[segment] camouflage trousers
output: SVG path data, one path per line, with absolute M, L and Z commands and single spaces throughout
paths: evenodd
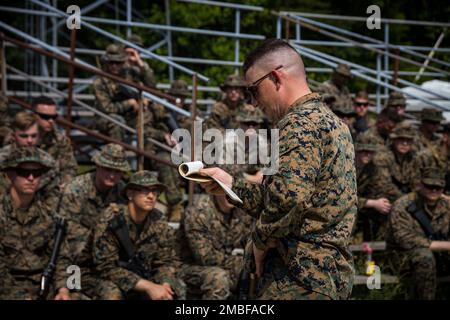
M 231 280 L 228 271 L 218 267 L 213 267 L 190 265 L 185 264 L 181 267 L 180 276 L 187 285 L 189 298 L 191 298 L 190 296 L 199 297 L 203 300 L 225 300 L 231 296 Z
M 90 275 L 82 275 L 81 289 L 77 290 L 71 291 L 71 298 L 74 300 L 118 300 L 122 299 L 121 291 L 113 282 L 101 279 L 97 277 Z
M 437 282 L 437 276 L 450 275 L 450 254 L 446 252 L 444 253 L 434 253 L 428 248 L 417 248 L 406 251 L 391 251 L 390 254 L 396 263 L 394 264 L 399 267 L 400 278 L 404 281 L 407 281 L 413 285 L 413 293 L 415 299 L 424 300 L 434 300 L 436 296 Z
M 270 251 L 265 259 L 264 270 L 263 276 L 258 282 L 256 294 L 259 300 L 330 300 L 330 297 L 304 288 L 294 279 L 289 275 L 287 267 L 281 258 L 275 254 L 270 256 Z
M 30 277 L 19 276 L 14 277 L 14 281 L 0 289 L 0 298 L 3 300 L 34 300 L 38 299 L 38 294 L 40 286 L 40 274 L 36 274 Z M 54 299 L 54 289 L 50 287 L 49 294 L 44 298 L 49 299 Z

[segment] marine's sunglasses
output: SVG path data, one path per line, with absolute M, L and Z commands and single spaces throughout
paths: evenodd
M 356 102 L 355 105 L 358 106 L 367 106 L 370 104 L 367 102 Z
M 435 185 L 423 184 L 425 188 L 431 191 L 438 192 L 443 190 L 445 188 L 437 185 Z
M 38 112 L 36 113 L 41 119 L 46 120 L 56 120 L 58 118 L 58 114 L 48 114 L 38 113 Z
M 47 171 L 47 169 L 39 168 L 41 169 L 31 169 L 19 168 L 15 168 L 14 170 L 17 175 L 24 178 L 28 178 L 31 175 L 35 178 L 39 177 L 46 173 Z
M 258 87 L 261 82 L 268 77 L 275 71 L 281 69 L 284 65 L 280 65 L 252 83 L 251 85 L 246 87 L 245 94 L 245 99 L 250 103 L 255 100 L 257 100 L 258 92 Z

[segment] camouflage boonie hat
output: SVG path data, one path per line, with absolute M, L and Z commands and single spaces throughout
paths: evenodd
M 398 124 L 390 135 L 389 137 L 392 139 L 403 138 L 409 139 L 413 139 L 416 135 L 416 131 L 414 129 L 411 125 L 407 123 L 402 122 Z
M 362 90 L 360 91 L 356 94 L 356 95 L 354 100 L 358 100 L 356 99 L 362 100 L 369 101 L 369 97 L 367 92 L 363 90 Z
M 125 172 L 131 170 L 130 166 L 126 158 L 126 154 L 124 148 L 117 144 L 111 143 L 102 147 L 101 151 L 95 155 L 94 155 L 92 159 L 96 165 Z
M 350 77 L 352 76 L 350 71 L 350 67 L 346 64 L 338 64 L 334 71 L 335 72 L 344 76 Z
M 264 115 L 262 111 L 258 108 L 254 107 L 255 106 L 248 104 L 246 104 L 240 108 L 237 113 L 236 117 L 236 121 L 245 123 L 246 122 L 252 122 L 259 123 L 259 124 L 264 122 L 263 117 L 264 119 Z
M 145 170 L 143 170 L 135 173 L 130 177 L 129 182 L 125 185 L 124 190 L 125 191 L 130 187 L 150 187 L 154 186 L 158 187 L 161 191 L 167 189 L 167 186 L 159 182 L 155 175 L 149 171 Z
M 177 96 L 189 97 L 191 96 L 191 92 L 189 91 L 187 83 L 183 80 L 174 80 L 171 84 L 170 88 L 168 91 L 169 94 Z
M 123 49 L 123 47 L 117 44 L 110 44 L 106 49 L 105 53 L 102 57 L 102 61 L 107 62 L 112 61 L 121 62 L 125 62 L 127 58 L 127 57 Z
M 445 187 L 446 182 L 445 179 L 445 174 L 443 171 L 438 168 L 434 167 L 425 167 L 422 172 L 421 179 L 422 183 L 428 185 L 434 185 L 442 187 Z
M 220 87 L 223 91 L 224 90 L 228 87 L 236 87 L 245 88 L 246 86 L 244 79 L 238 75 L 234 74 L 230 74 L 232 75 L 228 75 L 224 83 L 225 84 L 220 85 Z
M 141 36 L 135 34 L 131 34 L 127 39 L 127 41 L 132 43 L 138 46 L 142 47 L 143 45 L 143 41 Z
M 440 122 L 445 119 L 442 114 L 442 111 L 440 110 L 435 109 L 431 108 L 424 108 L 421 113 L 421 119 L 422 121 L 437 122 L 441 123 Z
M 387 101 L 387 105 L 388 107 L 393 106 L 406 106 L 406 99 L 403 93 L 395 91 L 394 91 L 390 93 Z
M 53 157 L 46 152 L 39 148 L 35 147 L 18 147 L 13 149 L 9 155 L 3 160 L 0 166 L 1 170 L 18 167 L 21 163 L 37 163 L 46 168 L 49 169 L 53 168 L 55 165 L 55 161 Z

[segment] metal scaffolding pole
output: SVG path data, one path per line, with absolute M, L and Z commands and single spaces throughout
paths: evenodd
M 172 66 L 178 69 L 191 75 L 196 74 L 196 72 L 162 57 L 151 52 L 130 42 L 123 39 L 111 33 L 104 31 L 104 30 L 93 25 L 87 22 L 86 16 L 82 20 L 82 26 L 86 27 L 113 40 L 117 41 L 121 43 L 137 50 L 138 52 L 148 54 L 153 58 Z M 63 12 L 37 0 L 30 0 L 31 2 L 49 10 L 59 14 L 62 16 L 67 18 L 69 16 Z M 198 77 L 204 81 L 209 81 L 209 79 L 202 75 L 198 74 Z
M 424 98 L 412 93 L 406 92 L 402 89 L 393 85 L 378 81 L 376 78 L 370 77 L 362 73 L 358 70 L 352 69 L 351 73 L 360 78 L 375 84 L 378 84 L 382 86 L 386 86 L 390 89 L 396 91 L 402 92 L 406 95 L 421 101 L 432 106 L 445 111 L 450 111 L 450 110 L 428 99 Z M 300 46 L 293 44 L 294 48 L 296 48 L 301 55 L 322 63 L 331 67 L 334 68 L 336 67 L 338 63 L 319 57 L 315 54 L 309 52 Z M 434 93 L 434 95 L 438 95 Z M 446 100 L 449 98 L 445 98 Z
M 235 41 L 235 57 L 234 62 L 236 63 L 235 72 L 238 73 L 239 71 L 239 67 L 236 65 L 238 64 L 240 60 L 239 56 L 240 48 L 240 42 L 238 38 L 236 38 Z M 240 32 L 240 22 L 241 16 L 240 14 L 241 12 L 238 8 L 235 12 L 235 30 L 236 34 L 239 34 Z
M 171 30 L 167 30 L 166 32 L 166 36 L 167 48 L 168 58 L 171 59 L 173 55 L 172 48 L 172 34 Z M 165 14 L 166 24 L 169 28 L 171 24 L 170 4 L 169 0 L 165 0 Z M 174 72 L 173 67 L 169 66 L 168 70 L 169 74 L 169 79 L 171 83 L 174 79 Z

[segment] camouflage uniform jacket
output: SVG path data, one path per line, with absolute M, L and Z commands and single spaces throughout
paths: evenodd
M 68 219 L 68 233 L 66 238 L 70 249 L 70 254 L 71 258 L 82 270 L 83 275 L 91 275 L 93 272 L 93 263 L 92 258 L 94 230 L 101 218 L 102 211 L 108 207 L 111 203 L 123 203 L 124 201 L 121 195 L 121 190 L 124 184 L 121 182 L 110 190 L 107 194 L 101 195 L 97 190 L 95 186 L 95 172 L 76 177 L 72 182 L 65 186 L 60 208 L 60 214 Z
M 316 91 L 322 94 L 325 100 L 328 96 L 335 97 L 336 100 L 332 103 L 332 111 L 336 108 L 344 108 L 353 109 L 353 102 L 348 88 L 344 85 L 340 90 L 331 80 L 327 80 L 318 87 Z
M 7 299 L 35 299 L 40 285 L 40 278 L 49 261 L 54 242 L 53 236 L 54 228 L 53 211 L 38 197 L 34 199 L 29 208 L 25 209 L 13 209 L 11 199 L 9 194 L 4 194 L 0 203 L 0 271 L 1 275 L 0 282 L 0 297 L 4 296 Z M 54 279 L 59 282 L 64 281 L 66 276 L 65 270 L 70 264 L 67 259 L 67 247 L 63 244 L 61 247 L 56 268 Z
M 370 113 L 367 113 L 365 116 L 361 117 L 356 117 L 353 123 L 353 127 L 357 135 L 361 134 L 367 130 L 371 128 L 376 125 L 376 120 L 374 117 L 370 116 Z
M 261 249 L 267 248 L 267 240 L 275 238 L 281 241 L 288 253 L 281 253 L 285 258 L 290 273 L 304 288 L 324 294 L 334 299 L 347 298 L 351 291 L 354 276 L 353 259 L 348 247 L 350 237 L 356 217 L 357 194 L 353 144 L 348 127 L 323 104 L 321 96 L 315 92 L 304 96 L 293 104 L 278 125 L 280 131 L 279 152 L 279 168 L 276 174 L 265 177 L 261 186 L 247 183 L 241 179 L 234 180 L 233 189 L 243 201 L 243 209 L 259 216 L 251 236 L 254 244 Z
M 165 282 L 170 284 L 172 288 L 176 287 L 176 269 L 181 265 L 175 251 L 174 234 L 167 222 L 161 218 L 159 214 L 155 217 L 151 217 L 153 212 L 150 212 L 143 223 L 142 231 L 138 235 L 138 230 L 136 225 L 131 218 L 128 207 L 124 205 L 111 204 L 105 211 L 100 225 L 96 230 L 94 244 L 94 261 L 96 268 L 100 273 L 101 277 L 109 280 L 116 284 L 122 291 L 128 292 L 134 288 L 141 277 L 131 271 L 119 266 L 120 252 L 120 244 L 115 235 L 109 228 L 112 219 L 117 215 L 123 215 L 127 224 L 131 242 L 133 243 L 135 252 L 143 255 L 146 266 L 156 273 L 152 279 L 146 279 L 161 284 Z
M 364 207 L 368 199 L 377 199 L 383 197 L 385 197 L 392 201 L 396 199 L 402 195 L 400 191 L 390 181 L 389 173 L 386 168 L 374 164 L 374 162 L 372 162 L 362 167 L 357 167 L 358 202 L 358 210 L 362 210 Z
M 221 212 L 216 206 L 212 198 L 208 196 L 201 199 L 196 206 L 196 210 L 192 210 L 188 216 L 186 216 L 184 225 L 185 233 L 196 263 L 203 266 L 216 266 L 221 267 L 230 271 L 234 278 L 238 278 L 240 272 L 243 266 L 242 256 L 231 255 L 234 248 L 244 248 L 248 236 L 250 231 L 251 217 L 247 216 L 241 209 L 235 208 L 228 214 Z
M 59 173 L 62 183 L 66 183 L 71 181 L 76 174 L 78 169 L 77 164 L 71 144 L 68 138 L 63 134 L 55 130 L 43 136 L 38 147 L 50 154 L 57 162 L 57 170 Z
M 431 241 L 426 235 L 419 223 L 408 210 L 409 205 L 414 202 L 416 206 L 423 205 L 420 196 L 417 192 L 413 192 L 402 197 L 395 202 L 389 216 L 389 224 L 386 238 L 388 246 L 404 250 L 409 250 L 419 248 L 429 248 Z M 450 217 L 450 200 L 443 196 L 438 201 L 435 207 L 432 209 L 424 205 L 424 211 L 431 219 L 431 225 L 434 231 L 445 235 L 449 235 Z
M 426 138 L 419 130 L 417 137 L 417 146 L 418 150 L 421 150 L 429 148 L 429 149 L 433 149 L 434 148 L 437 152 L 439 149 L 439 147 L 441 143 L 441 138 L 438 136 L 434 134 L 431 139 Z
M 119 83 L 107 78 L 100 77 L 95 79 L 93 83 L 94 91 L 96 99 L 96 105 L 99 110 L 104 113 L 109 114 L 116 114 L 123 115 L 127 113 L 133 113 L 132 107 L 126 100 L 122 101 L 116 101 L 115 97 L 116 97 L 119 91 Z
M 143 66 L 141 67 L 137 66 L 133 66 L 126 64 L 125 67 L 130 75 L 134 81 L 140 82 L 147 87 L 156 88 L 156 81 L 153 69 L 149 66 L 147 62 L 143 61 Z
M 374 162 L 378 166 L 384 168 L 388 173 L 390 182 L 386 182 L 387 184 L 391 184 L 391 186 L 385 186 L 386 190 L 392 191 L 393 189 L 398 191 L 392 193 L 399 195 L 406 194 L 414 190 L 417 177 L 420 175 L 417 169 L 417 155 L 415 151 L 411 151 L 402 157 L 394 152 L 392 146 L 388 151 L 381 153 L 375 155 Z M 392 199 L 396 201 L 396 198 Z

